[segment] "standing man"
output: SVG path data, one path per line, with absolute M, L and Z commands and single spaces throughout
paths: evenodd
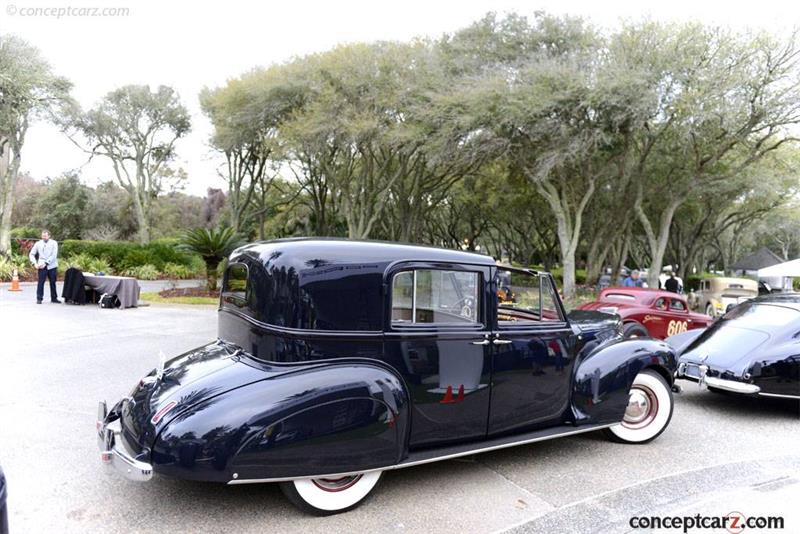
M 52 303 L 62 303 L 57 297 L 56 285 L 58 245 L 56 241 L 50 238 L 50 234 L 48 230 L 43 230 L 41 236 L 41 240 L 37 241 L 30 251 L 29 258 L 32 263 L 38 270 L 37 300 L 37 304 L 41 304 L 43 299 L 45 279 L 49 280 L 51 300 Z
M 640 276 L 640 272 L 637 270 L 633 270 L 629 276 L 623 280 L 623 287 L 643 287 L 642 279 L 641 281 Z
M 675 277 L 673 272 L 669 272 L 669 277 L 666 281 L 664 285 L 666 290 L 667 291 L 675 293 L 680 293 L 680 285 L 678 281 Z

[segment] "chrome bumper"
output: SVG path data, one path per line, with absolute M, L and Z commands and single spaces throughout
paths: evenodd
M 678 369 L 676 374 L 677 378 L 682 378 L 698 382 L 700 386 L 705 385 L 709 387 L 741 394 L 758 394 L 760 391 L 760 387 L 754 384 L 707 376 L 708 367 L 705 365 L 700 365 L 684 362 L 679 364 Z
M 98 435 L 98 443 L 101 461 L 127 478 L 136 481 L 146 481 L 151 479 L 153 474 L 152 465 L 135 459 L 125 448 L 124 441 L 120 439 L 121 427 L 120 420 L 106 421 L 108 413 L 106 402 L 101 401 L 98 408 L 98 418 L 96 426 Z

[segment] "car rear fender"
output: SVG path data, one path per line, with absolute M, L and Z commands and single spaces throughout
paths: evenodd
M 646 369 L 652 369 L 662 375 L 668 384 L 672 384 L 677 362 L 674 349 L 662 341 L 640 338 L 613 342 L 600 347 L 579 363 L 576 369 L 572 395 L 572 413 L 575 424 L 596 423 L 613 423 L 621 421 L 628 403 L 628 393 L 637 374 Z
M 361 470 L 397 463 L 405 455 L 409 424 L 408 395 L 404 384 L 392 371 L 378 363 L 361 360 L 343 362 L 339 360 L 328 365 L 319 366 L 247 385 L 198 404 L 175 418 L 161 431 L 153 449 L 152 461 L 157 472 L 186 479 L 222 481 L 303 476 L 318 473 Z

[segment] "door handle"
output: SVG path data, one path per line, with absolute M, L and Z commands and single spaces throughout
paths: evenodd
M 502 345 L 511 344 L 512 342 L 512 340 L 500 339 L 494 339 L 492 342 L 493 344 L 498 345 Z
M 474 341 L 470 343 L 473 345 L 482 345 L 484 346 L 490 344 L 490 341 L 487 339 L 485 339 L 481 341 Z

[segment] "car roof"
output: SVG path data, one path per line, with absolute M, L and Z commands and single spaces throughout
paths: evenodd
M 638 302 L 652 302 L 661 297 L 672 298 L 685 301 L 685 297 L 679 294 L 654 288 L 625 287 L 623 286 L 618 287 L 614 286 L 603 289 L 600 298 L 602 298 L 613 293 L 634 296 Z
M 760 296 L 750 301 L 756 303 L 771 304 L 794 308 L 800 312 L 800 293 L 793 293 L 776 293 Z
M 447 249 L 437 247 L 368 240 L 355 240 L 336 238 L 286 238 L 252 243 L 236 249 L 231 255 L 231 259 L 240 254 L 265 259 L 280 259 L 296 264 L 311 264 L 316 262 L 375 263 L 385 264 L 400 261 L 427 261 L 457 263 L 465 263 L 492 266 L 496 265 L 493 257 L 478 253 Z
M 732 284 L 739 284 L 743 285 L 742 289 L 757 290 L 757 282 L 754 280 L 745 278 L 723 277 L 714 277 L 704 280 L 709 282 L 711 286 L 718 286 L 725 285 L 726 287 Z

